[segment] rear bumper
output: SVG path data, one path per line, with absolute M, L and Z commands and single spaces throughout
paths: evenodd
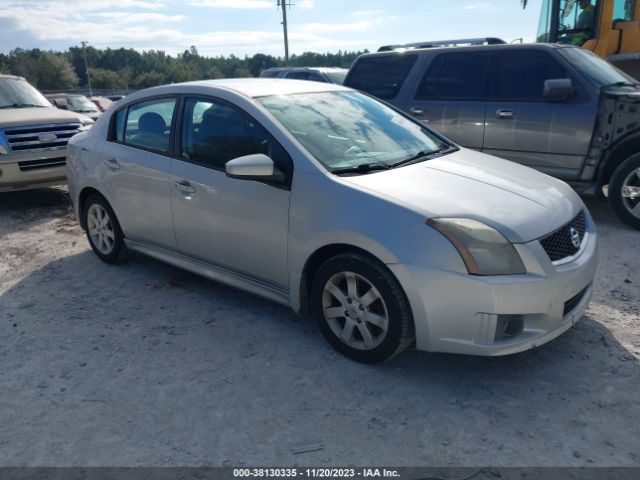
M 597 236 L 592 226 L 582 253 L 570 263 L 553 265 L 537 241 L 516 246 L 527 268 L 528 274 L 499 276 L 476 276 L 409 265 L 389 265 L 405 289 L 414 315 L 417 348 L 426 351 L 492 356 L 516 353 L 539 346 L 559 336 L 576 323 L 587 307 L 592 291 L 592 284 L 598 261 Z M 496 337 L 500 320 L 516 317 L 523 326 L 522 332 L 506 338 Z
M 60 184 L 66 182 L 66 149 L 60 149 L 35 153 L 0 155 L 0 192 L 22 190 Z

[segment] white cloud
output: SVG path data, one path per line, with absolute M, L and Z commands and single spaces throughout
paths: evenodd
M 244 9 L 269 8 L 275 8 L 275 2 L 267 0 L 200 0 L 188 2 L 189 5 L 204 7 L 219 8 Z
M 463 5 L 463 9 L 468 10 L 478 10 L 485 11 L 494 10 L 496 9 L 494 4 L 489 2 L 479 2 L 481 3 L 468 4 L 464 6 Z
M 310 23 L 303 25 L 302 30 L 314 32 L 346 32 L 365 31 L 370 29 L 375 26 L 376 22 L 370 21 L 358 21 L 360 22 L 342 23 Z

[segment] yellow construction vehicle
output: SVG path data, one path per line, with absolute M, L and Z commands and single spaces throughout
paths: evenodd
M 537 36 L 537 42 L 563 43 L 581 46 L 606 59 L 635 78 L 640 78 L 640 0 L 542 0 L 542 5 Z M 527 0 L 522 0 L 522 4 L 526 7 Z

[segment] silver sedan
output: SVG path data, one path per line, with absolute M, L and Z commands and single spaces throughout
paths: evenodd
M 388 359 L 413 344 L 420 350 L 481 355 L 502 355 L 526 350 L 551 340 L 570 328 L 581 316 L 589 300 L 597 264 L 595 224 L 580 198 L 565 183 L 523 166 L 460 147 L 398 111 L 366 95 L 341 86 L 292 80 L 245 79 L 196 82 L 151 88 L 132 94 L 104 114 L 90 131 L 74 136 L 69 145 L 68 182 L 77 215 L 97 256 L 109 263 L 121 262 L 133 250 L 292 307 L 295 312 L 313 315 L 325 337 L 337 350 L 356 361 L 376 362 Z

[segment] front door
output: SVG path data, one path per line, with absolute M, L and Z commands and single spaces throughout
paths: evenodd
M 227 177 L 224 170 L 225 163 L 233 158 L 256 153 L 268 154 L 280 170 L 285 172 L 290 182 L 292 169 L 291 160 L 279 144 L 251 117 L 233 105 L 216 98 L 185 98 L 183 111 L 179 158 L 174 160 L 171 173 L 171 189 L 174 225 L 179 252 L 240 274 L 246 275 L 284 290 L 288 290 L 287 246 L 290 190 L 286 184 L 274 185 L 252 180 L 234 179 Z
M 176 249 L 171 212 L 170 184 L 169 180 L 171 164 L 171 136 L 175 107 L 177 102 L 175 97 L 164 97 L 133 104 L 116 112 L 113 126 L 109 139 L 104 145 L 101 152 L 102 162 L 99 167 L 100 177 L 106 193 L 127 238 L 157 245 L 165 248 Z
M 579 88 L 575 97 L 562 101 L 545 101 L 543 94 L 545 79 L 571 78 L 575 87 L 579 85 L 562 63 L 548 52 L 530 49 L 517 49 L 496 52 L 492 98 L 487 104 L 484 151 L 537 169 L 554 176 L 567 180 L 578 179 L 589 147 L 596 117 L 594 106 L 584 91 Z

